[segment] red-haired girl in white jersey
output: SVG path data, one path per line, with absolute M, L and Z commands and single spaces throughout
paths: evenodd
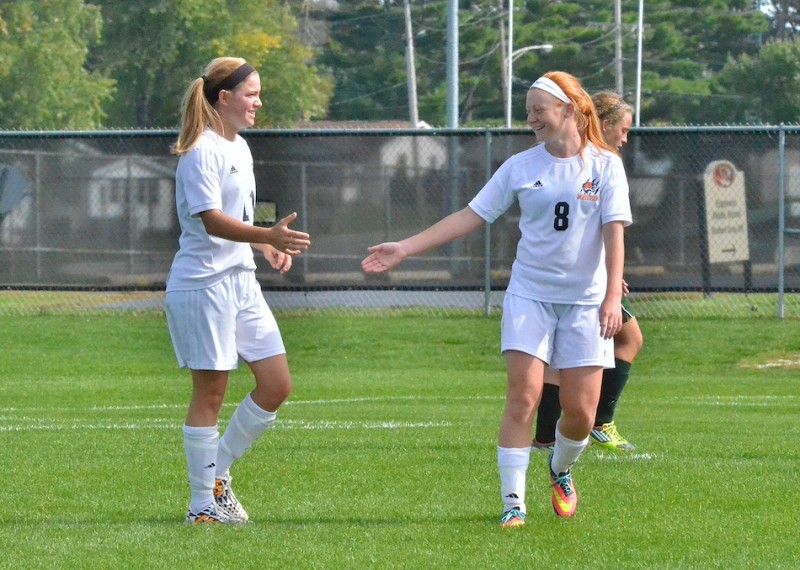
M 563 414 L 559 421 L 554 449 L 550 457 L 551 503 L 558 516 L 567 517 L 575 514 L 577 495 L 571 470 L 589 441 L 598 400 L 603 369 L 614 365 L 613 337 L 622 327 L 621 307 L 624 255 L 623 228 L 632 222 L 626 175 L 619 155 L 604 141 L 592 100 L 574 76 L 558 71 L 545 74 L 532 84 L 526 99 L 527 121 L 539 144 L 507 159 L 466 208 L 448 216 L 422 232 L 398 242 L 389 242 L 371 247 L 361 266 L 365 272 L 378 273 L 392 269 L 407 257 L 417 255 L 468 234 L 501 216 L 515 202 L 519 203 L 521 236 L 504 302 L 500 345 L 507 364 L 508 388 L 500 426 L 497 453 L 503 506 L 502 527 L 524 525 L 526 476 L 531 450 L 531 430 L 547 364 L 560 371 Z

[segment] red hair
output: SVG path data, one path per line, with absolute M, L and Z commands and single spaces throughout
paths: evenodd
M 581 156 L 589 140 L 597 147 L 618 155 L 618 151 L 605 142 L 597 112 L 591 97 L 583 88 L 577 78 L 570 74 L 562 71 L 554 71 L 543 74 L 544 76 L 556 83 L 570 100 L 576 109 L 576 123 L 581 135 Z

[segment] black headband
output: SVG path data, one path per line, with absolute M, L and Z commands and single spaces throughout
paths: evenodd
M 204 85 L 204 94 L 209 103 L 213 106 L 218 100 L 220 91 L 225 90 L 231 90 L 234 88 L 252 73 L 256 71 L 254 67 L 248 63 L 244 63 L 221 81 L 215 87 L 209 87 L 209 79 L 203 75 Z

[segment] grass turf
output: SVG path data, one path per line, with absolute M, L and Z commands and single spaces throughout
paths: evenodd
M 505 568 L 509 566 L 649 568 L 792 568 L 800 556 L 794 519 L 800 495 L 797 490 L 800 334 L 795 322 L 763 319 L 640 320 L 646 340 L 616 414 L 621 433 L 637 445 L 636 453 L 623 456 L 588 448 L 574 472 L 581 500 L 575 518 L 560 521 L 551 511 L 545 455 L 533 454 L 528 476 L 528 520 L 525 528 L 501 529 L 495 442 L 505 383 L 497 316 L 426 317 L 412 312 L 389 316 L 279 315 L 295 383 L 294 393 L 279 415 L 279 420 L 233 468 L 234 488 L 254 521 L 245 527 L 192 528 L 182 524 L 188 496 L 180 429 L 189 393 L 188 373 L 177 369 L 161 314 L 92 316 L 61 314 L 0 318 L 0 465 L 7 490 L 0 512 L 0 568 L 186 568 L 205 565 L 223 568 Z M 245 366 L 231 377 L 224 420 L 252 385 Z

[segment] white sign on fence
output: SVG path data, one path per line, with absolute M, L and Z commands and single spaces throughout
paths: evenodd
M 730 162 L 721 160 L 712 162 L 707 167 L 704 174 L 705 206 L 709 263 L 739 262 L 750 260 L 744 174 Z

